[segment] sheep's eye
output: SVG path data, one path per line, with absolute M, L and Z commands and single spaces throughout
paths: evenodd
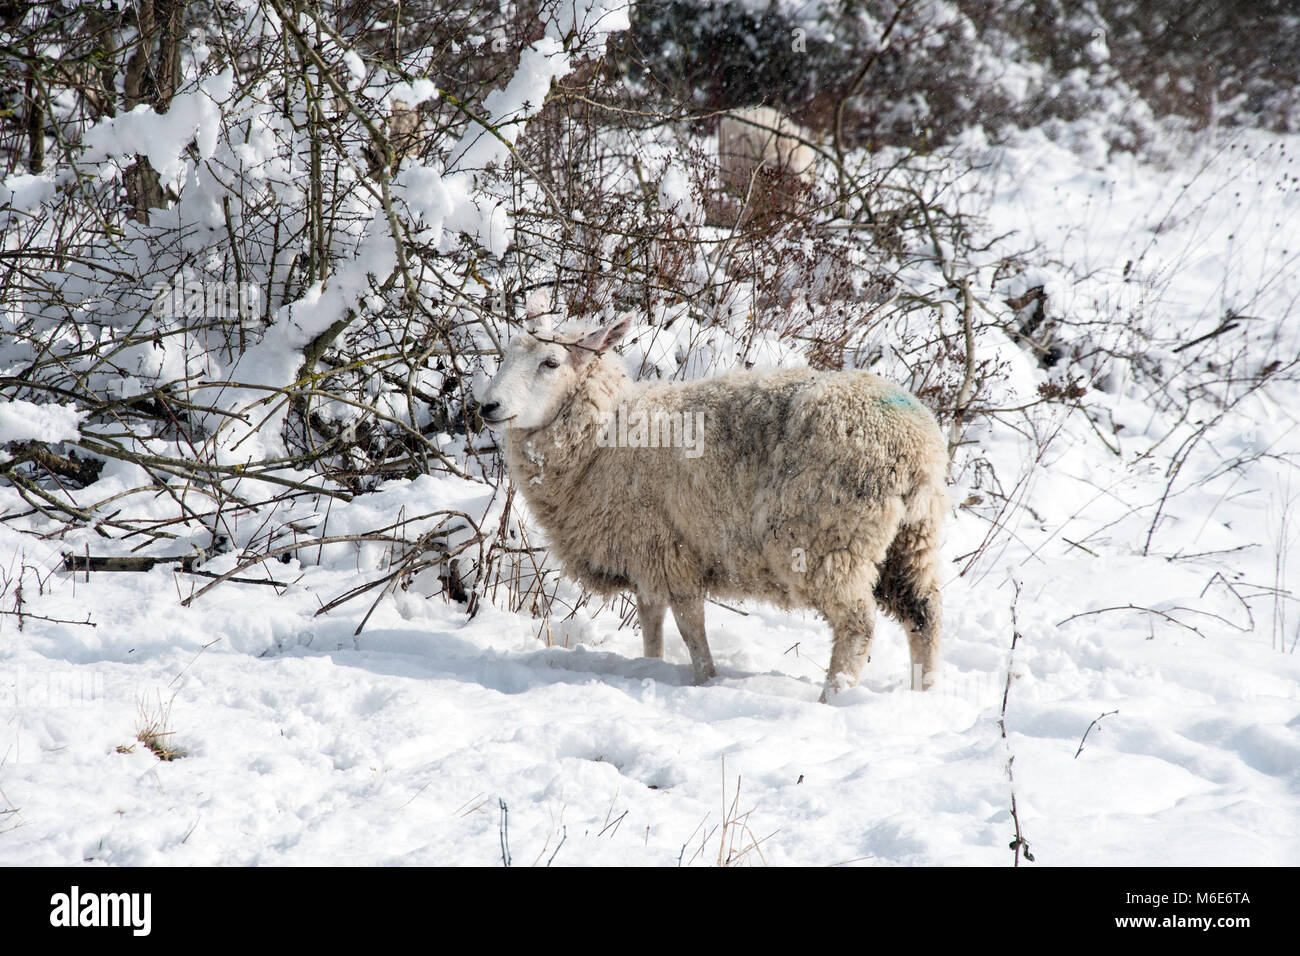
M 560 363 L 555 357 L 548 357 L 543 360 L 540 367 L 548 369 L 556 369 L 559 367 Z

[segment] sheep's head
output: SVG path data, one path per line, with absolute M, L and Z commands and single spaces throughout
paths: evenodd
M 598 328 L 578 337 L 543 337 L 527 334 L 517 336 L 506 350 L 498 371 L 483 394 L 480 407 L 481 419 L 492 428 L 534 429 L 549 423 L 578 384 L 589 363 L 621 341 L 630 324 L 630 318 L 625 317 L 611 326 Z

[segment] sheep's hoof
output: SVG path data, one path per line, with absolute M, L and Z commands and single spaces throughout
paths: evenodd
M 828 703 L 833 697 L 855 685 L 857 681 L 853 678 L 845 674 L 838 674 L 828 679 L 819 698 L 819 703 Z
M 704 669 L 693 669 L 693 683 L 697 685 L 704 685 L 717 676 L 716 669 L 711 665 Z

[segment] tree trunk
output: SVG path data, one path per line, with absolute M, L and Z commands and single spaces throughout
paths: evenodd
M 28 173 L 35 174 L 42 172 L 45 164 L 45 150 L 44 127 L 45 98 L 43 88 L 39 80 L 37 62 L 35 54 L 35 44 L 29 44 L 29 50 L 32 54 L 28 67 L 24 92 L 24 99 L 26 107 L 25 123 L 29 144 L 27 161 Z
M 150 104 L 159 115 L 167 112 L 181 79 L 181 43 L 186 0 L 140 0 L 136 6 L 139 32 L 136 48 L 129 62 L 124 79 L 125 106 L 128 111 L 143 103 Z M 151 208 L 165 208 L 167 200 L 157 172 L 144 155 L 137 155 L 136 160 L 126 174 L 127 195 L 133 218 L 147 225 Z

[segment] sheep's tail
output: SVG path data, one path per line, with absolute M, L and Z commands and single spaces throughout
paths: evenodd
M 944 472 L 931 472 L 924 477 L 906 501 L 905 513 L 886 557 L 887 574 L 906 580 L 909 584 L 907 590 L 915 592 L 913 599 L 932 588 L 937 590 L 940 579 L 940 549 L 942 529 L 951 507 Z
M 915 484 L 909 494 L 905 496 L 905 510 L 902 522 L 903 527 L 918 526 L 933 528 L 936 536 L 951 508 L 950 497 L 947 490 L 947 459 L 945 453 L 932 453 L 928 458 L 926 465 L 919 473 Z

